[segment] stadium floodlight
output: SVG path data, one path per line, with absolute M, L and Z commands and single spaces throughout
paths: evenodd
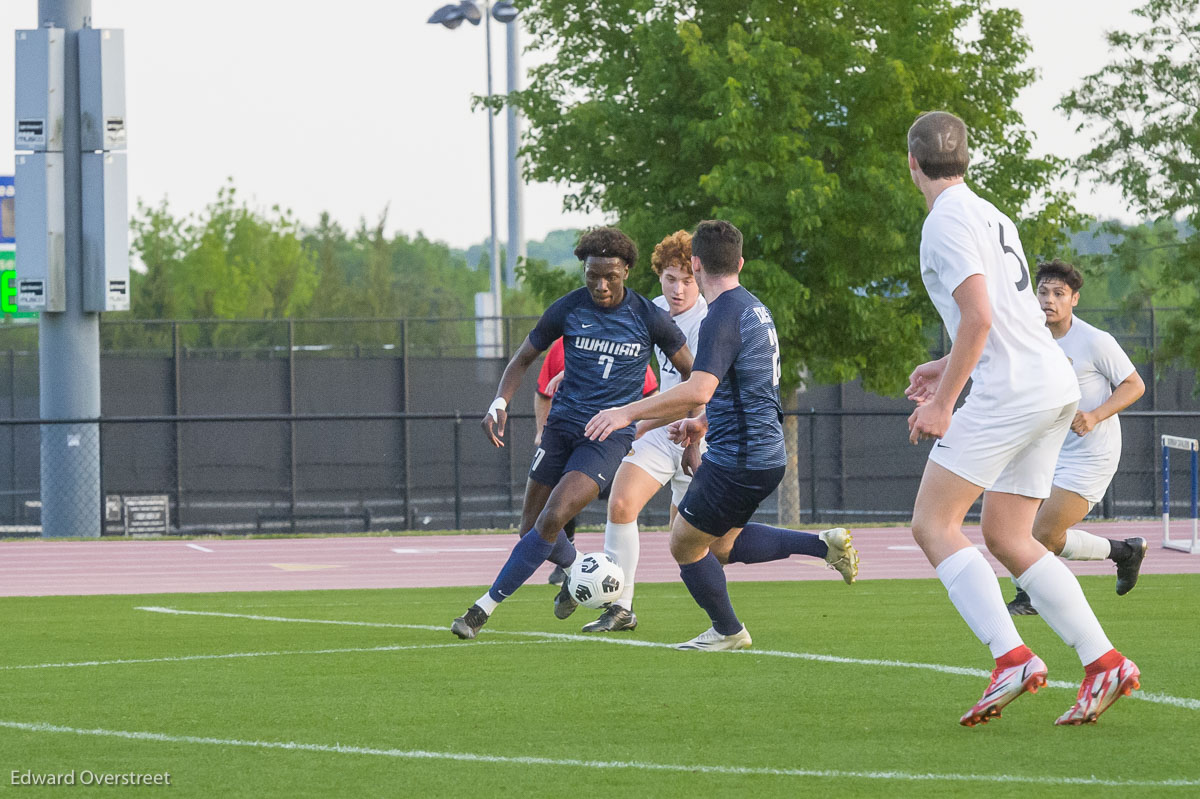
M 428 23 L 441 24 L 450 29 L 458 28 L 464 20 L 477 26 L 482 23 L 485 29 L 485 53 L 487 68 L 487 97 L 493 97 L 490 18 L 506 25 L 508 38 L 508 79 L 510 92 L 517 90 L 518 60 L 517 32 L 515 23 L 520 11 L 510 0 L 500 0 L 493 5 L 487 0 L 460 0 L 459 4 L 442 5 L 429 19 Z M 515 268 L 517 260 L 525 255 L 521 228 L 520 173 L 517 158 L 518 126 L 514 107 L 509 104 L 509 267 L 510 285 L 515 285 Z M 496 231 L 496 209 L 494 135 L 494 115 L 488 112 L 488 166 L 490 209 L 490 253 L 493 313 L 498 320 L 502 307 L 502 277 L 499 262 L 499 246 Z
M 461 17 L 476 27 L 480 24 L 483 18 L 483 13 L 477 4 L 471 0 L 462 0 L 459 5 L 458 8 L 462 15 Z
M 500 0 L 491 10 L 493 18 L 502 23 L 507 24 L 515 20 L 520 12 L 510 0 Z
M 426 22 L 430 24 L 440 24 L 449 29 L 454 29 L 460 26 L 465 17 L 461 8 L 459 5 L 447 4 L 436 10 Z

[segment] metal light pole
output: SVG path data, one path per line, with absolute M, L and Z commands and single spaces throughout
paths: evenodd
M 518 56 L 515 19 L 519 12 L 509 0 L 501 0 L 493 7 L 489 0 L 483 0 L 482 8 L 473 0 L 463 0 L 459 4 L 440 7 L 427 21 L 455 30 L 464 20 L 474 25 L 484 24 L 487 67 L 487 96 L 493 96 L 490 18 L 494 17 L 508 27 L 508 91 L 514 91 L 519 85 Z M 510 106 L 508 110 L 509 243 L 508 254 L 507 285 L 515 287 L 515 270 L 517 259 L 525 255 L 521 215 L 520 174 L 516 159 L 518 127 L 514 109 Z M 496 202 L 494 136 L 494 114 L 488 110 L 488 165 L 489 187 L 491 301 L 495 328 L 493 332 L 495 346 L 492 354 L 502 356 L 499 332 L 502 309 L 502 287 L 506 283 L 501 273 L 496 218 Z
M 77 41 L 80 29 L 90 24 L 91 0 L 39 0 L 38 25 L 52 25 L 66 31 L 64 82 L 65 86 L 63 152 L 65 187 L 65 311 L 39 314 L 39 401 L 42 420 L 100 417 L 99 314 L 83 310 L 83 214 L 78 55 Z M 43 537 L 99 537 L 101 517 L 99 425 L 94 423 L 43 425 L 41 429 L 41 488 Z
M 488 108 L 488 158 L 490 233 L 491 282 L 497 333 L 502 315 L 502 292 L 503 282 L 500 265 L 496 218 L 496 190 L 494 140 L 494 114 Z M 485 31 L 487 70 L 487 95 L 490 100 L 493 93 L 491 36 L 490 19 L 490 0 L 483 0 L 483 23 Z M 495 354 L 502 356 L 502 351 Z
M 516 269 L 520 260 L 526 257 L 526 249 L 523 225 L 522 179 L 518 154 L 520 125 L 517 109 L 511 102 L 506 105 L 507 129 L 508 211 L 508 235 L 506 280 L 509 288 L 515 288 L 517 282 Z M 519 26 L 515 21 L 517 10 L 504 0 L 500 1 L 493 11 L 493 15 L 502 22 L 506 23 L 507 43 L 507 91 L 511 94 L 521 89 L 519 62 Z M 507 9 L 511 9 L 512 16 L 506 19 Z

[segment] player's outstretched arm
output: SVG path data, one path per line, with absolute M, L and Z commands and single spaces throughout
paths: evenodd
M 694 360 L 686 344 L 685 343 L 669 360 L 681 376 L 681 380 L 685 381 L 690 378 L 692 367 Z M 667 425 L 681 418 L 680 416 L 672 416 L 657 418 L 644 418 L 638 424 L 635 439 L 654 429 Z M 695 416 L 704 411 L 702 404 L 688 412 L 686 416 Z
M 959 308 L 961 320 L 935 392 L 920 404 L 909 418 L 910 442 L 914 444 L 925 438 L 941 438 L 948 429 L 954 406 L 970 375 L 981 357 L 991 325 L 991 310 L 985 277 L 981 274 L 971 274 L 954 290 L 953 297 Z
M 622 407 L 604 410 L 594 416 L 585 427 L 585 433 L 591 440 L 605 440 L 611 433 L 624 428 L 638 420 L 666 418 L 679 419 L 698 406 L 706 404 L 711 398 L 720 381 L 716 376 L 704 371 L 695 371 L 683 382 L 663 393 L 634 402 Z
M 543 429 L 548 418 L 552 399 L 535 390 L 533 399 L 535 418 L 535 424 L 536 428 L 534 440 L 534 446 L 540 446 Z
M 694 357 L 686 343 L 668 359 L 679 373 L 681 381 L 685 381 L 690 378 L 694 361 Z
M 1105 402 L 1091 411 L 1077 411 L 1070 428 L 1072 432 L 1079 436 L 1083 436 L 1091 432 L 1097 424 L 1124 410 L 1136 401 L 1144 394 L 1145 386 L 1143 378 L 1135 371 L 1114 388 L 1113 392 Z
M 504 447 L 502 439 L 507 418 L 507 406 L 518 389 L 525 374 L 541 352 L 531 344 L 527 337 L 505 368 L 494 401 L 480 423 L 484 433 L 495 447 Z

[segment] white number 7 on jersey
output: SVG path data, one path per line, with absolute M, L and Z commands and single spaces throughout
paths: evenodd
M 613 356 L 609 355 L 601 355 L 599 358 L 598 363 L 604 365 L 604 369 L 602 379 L 608 379 L 614 362 Z

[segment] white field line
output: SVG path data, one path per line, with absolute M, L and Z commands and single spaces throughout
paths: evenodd
M 39 733 L 54 733 L 117 738 L 141 741 L 373 756 L 417 760 L 442 760 L 527 766 L 536 765 L 604 770 L 617 769 L 659 772 L 672 772 L 743 776 L 752 775 L 923 782 L 962 782 L 1055 785 L 1090 785 L 1108 787 L 1152 787 L 1159 788 L 1200 786 L 1200 779 L 1144 780 L 1109 780 L 1092 777 L 1062 777 L 1002 774 L 916 773 L 893 771 L 856 771 L 725 766 L 721 765 L 655 763 L 640 761 L 606 761 L 494 755 L 471 753 L 392 749 L 279 741 L 248 740 L 176 735 L 151 732 L 77 728 L 57 725 L 0 720 L 0 728 Z
M 912 668 L 962 676 L 989 677 L 991 672 L 982 669 L 925 663 L 891 660 L 852 658 L 839 656 L 774 650 L 749 649 L 731 653 L 737 655 L 778 657 L 839 664 L 894 668 Z M 444 632 L 449 629 L 443 626 L 337 620 L 328 620 L 174 609 L 154 606 L 143 606 L 134 609 L 165 614 L 206 616 L 289 623 L 323 624 L 421 630 Z M 599 636 L 529 631 L 485 630 L 480 632 L 496 635 L 522 636 L 553 640 L 657 648 L 673 649 L 675 644 Z M 1130 698 L 1191 710 L 1200 711 L 1200 699 L 1173 696 L 1155 692 L 1135 691 Z M 1051 679 L 1047 684 L 1051 687 L 1078 691 L 1078 683 Z
M 212 553 L 213 550 L 194 543 L 190 543 L 186 545 L 186 546 L 195 550 L 206 553 Z
M 308 650 L 268 651 L 194 655 L 153 658 L 102 660 L 0 666 L 0 671 L 95 667 L 102 666 L 200 661 L 268 657 L 390 652 L 413 650 L 422 650 L 459 647 L 461 643 L 449 643 L 445 644 L 401 645 L 386 645 L 375 647 Z M 489 641 L 477 642 L 482 645 L 517 645 L 550 643 L 549 640 L 535 641 Z

